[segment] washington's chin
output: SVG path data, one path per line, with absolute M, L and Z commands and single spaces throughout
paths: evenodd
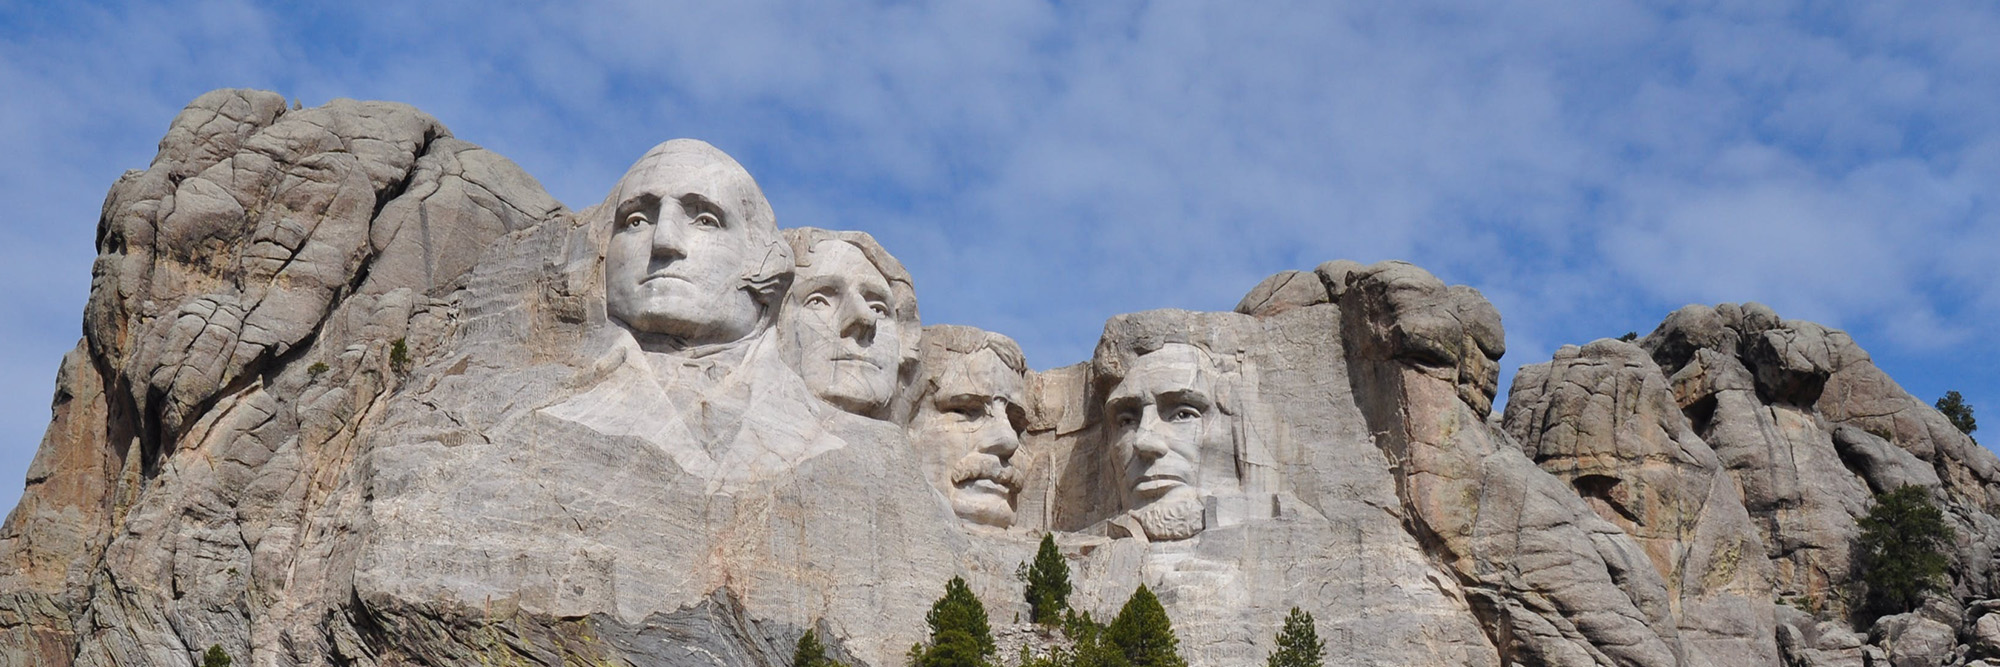
M 1012 491 L 1003 485 L 988 479 L 977 479 L 961 482 L 953 488 L 952 501 L 954 511 L 963 521 L 1002 528 L 1011 526 L 1015 518 Z
M 654 288 L 660 286 L 693 287 L 676 280 L 656 280 L 639 288 L 638 293 L 609 304 L 609 314 L 630 328 L 640 332 L 677 337 L 698 343 L 727 342 L 747 337 L 756 327 L 759 312 L 754 302 L 730 303 L 726 300 L 706 299 L 678 290 Z

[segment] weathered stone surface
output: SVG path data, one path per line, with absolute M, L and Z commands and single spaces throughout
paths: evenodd
M 1581 348 L 1564 346 L 1550 363 L 1524 367 L 1513 382 L 1504 424 L 1527 454 L 1545 470 L 1570 484 L 1598 514 L 1638 541 L 1674 599 L 1674 616 L 1689 650 L 1715 664 L 1771 664 L 1774 660 L 1770 565 L 1759 556 L 1763 546 L 1735 484 L 1714 452 L 1695 434 L 1679 410 L 1667 380 L 1643 350 L 1626 342 L 1602 339 Z
M 1949 625 L 1913 613 L 1888 616 L 1877 620 L 1870 634 L 1871 642 L 1881 647 L 1890 667 L 1933 667 L 1950 663 L 1953 656 L 1957 632 Z
M 50 423 L 21 501 L 0 533 L 0 665 L 187 664 L 213 644 L 249 665 L 773 665 L 812 627 L 836 657 L 858 665 L 894 665 L 927 634 L 923 616 L 950 576 L 965 577 L 1012 651 L 1046 651 L 1064 640 L 1013 621 L 1028 613 L 1015 572 L 1049 531 L 1072 568 L 1072 607 L 1107 620 L 1141 583 L 1161 597 L 1194 666 L 1257 664 L 1292 606 L 1314 613 L 1332 665 L 1828 665 L 1961 663 L 2000 652 L 1992 605 L 1940 602 L 1854 632 L 1851 541 L 1871 493 L 1912 484 L 1936 490 L 1960 532 L 1952 578 L 1959 600 L 1991 597 L 2000 462 L 1882 374 L 1846 335 L 1751 305 L 1683 308 L 1638 344 L 1601 340 L 1521 369 L 1501 417 L 1492 416 L 1505 342 L 1498 312 L 1481 295 L 1405 263 L 1335 261 L 1265 279 L 1231 312 L 1148 311 L 1111 318 L 1090 361 L 1037 372 L 1003 334 L 919 321 L 916 284 L 889 251 L 864 233 L 786 228 L 742 165 L 698 140 L 670 140 L 645 154 L 597 207 L 571 213 L 518 168 L 403 105 L 346 101 L 294 110 L 270 92 L 215 91 L 176 118 L 152 167 L 122 176 L 105 202 L 84 339 L 62 362 Z
M 1821 606 L 1821 611 L 1837 614 L 1849 608 L 1856 594 L 1851 544 L 1874 493 L 1909 484 L 1939 489 L 1960 535 L 1954 580 L 1961 597 L 1984 597 L 1993 588 L 1994 488 L 1995 456 L 1949 426 L 1943 416 L 1890 381 L 1846 335 L 1809 322 L 1782 319 L 1765 306 L 1754 304 L 1682 307 L 1639 343 L 1669 376 L 1677 403 L 1697 434 L 1712 447 L 1741 488 L 1747 509 L 1760 524 L 1768 554 L 1776 568 L 1779 595 Z

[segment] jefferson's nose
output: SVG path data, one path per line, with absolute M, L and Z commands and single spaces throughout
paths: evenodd
M 871 343 L 877 326 L 877 314 L 866 304 L 865 300 L 857 297 L 841 298 L 836 314 L 836 326 L 840 336 L 863 343 Z

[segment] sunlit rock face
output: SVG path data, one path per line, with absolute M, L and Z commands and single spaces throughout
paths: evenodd
M 1039 370 L 1004 333 L 920 322 L 916 280 L 869 234 L 815 228 L 775 211 L 746 167 L 702 141 L 673 139 L 644 152 L 598 206 L 571 212 L 509 161 L 456 139 L 434 119 L 403 105 L 345 101 L 297 110 L 270 92 L 214 91 L 176 117 L 152 166 L 118 179 L 105 203 L 83 338 L 63 360 L 49 428 L 0 544 L 0 665 L 188 664 L 216 644 L 246 665 L 781 665 L 809 627 L 851 664 L 900 665 L 949 577 L 964 576 L 999 626 L 1028 612 L 1015 571 L 1049 532 L 1072 567 L 1074 608 L 1107 620 L 1141 583 L 1159 594 L 1192 665 L 1257 664 L 1293 606 L 1314 614 L 1331 665 L 1816 665 L 1915 655 L 1971 659 L 1989 652 L 2000 461 L 1886 377 L 1846 335 L 1754 305 L 1687 306 L 1637 342 L 1595 341 L 1521 368 L 1500 407 L 1501 315 L 1477 292 L 1405 263 L 1336 261 L 1277 274 L 1250 289 L 1234 312 L 1149 311 L 1111 317 L 1090 360 Z M 1931 490 L 1957 528 L 1951 598 L 1871 627 L 1854 627 L 1853 537 L 1874 493 L 1914 484 Z

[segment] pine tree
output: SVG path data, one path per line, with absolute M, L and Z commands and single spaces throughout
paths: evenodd
M 983 605 L 971 592 L 962 578 L 955 577 L 947 583 L 945 595 L 936 602 L 926 617 L 931 631 L 929 646 L 919 645 L 912 648 L 911 661 L 920 667 L 978 667 L 988 664 L 987 659 L 997 653 L 997 646 L 992 638 L 989 620 Z
M 1051 534 L 1045 534 L 1033 563 L 1026 573 L 1026 600 L 1031 608 L 1031 620 L 1037 624 L 1052 625 L 1062 622 L 1062 612 L 1068 608 L 1068 597 L 1072 591 L 1067 563 L 1057 549 Z
M 792 663 L 794 667 L 846 667 L 845 664 L 831 659 L 826 656 L 824 647 L 817 637 L 816 632 L 809 628 L 801 637 L 796 646 Z
M 1128 599 L 1118 615 L 1104 631 L 1104 636 L 1109 644 L 1116 647 L 1131 667 L 1186 667 L 1186 661 L 1178 654 L 1178 640 L 1173 631 L 1170 620 L 1154 594 L 1143 583 Z
M 231 667 L 232 659 L 220 645 L 216 644 L 211 646 L 204 655 L 202 662 L 202 667 Z
M 1927 593 L 1944 589 L 1950 560 L 1946 551 L 1955 533 L 1923 487 L 1909 485 L 1877 496 L 1875 505 L 1859 523 L 1862 530 L 1858 542 L 1869 598 L 1876 611 L 1887 614 L 1899 613 L 1918 607 Z
M 1294 606 L 1286 619 L 1282 631 L 1276 635 L 1277 650 L 1269 656 L 1266 667 L 1324 667 L 1324 642 L 1317 637 L 1314 617 Z
M 1945 415 L 1954 426 L 1963 433 L 1969 435 L 1976 430 L 1976 420 L 1974 419 L 1972 406 L 1964 402 L 1961 394 L 1955 390 L 1950 390 L 1935 403 L 1935 408 Z

